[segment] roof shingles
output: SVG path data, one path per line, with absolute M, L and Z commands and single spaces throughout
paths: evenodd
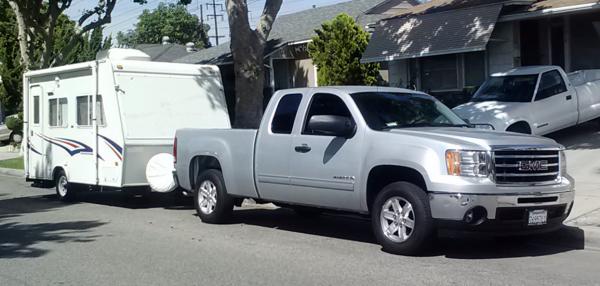
M 349 2 L 345 2 L 333 5 L 314 8 L 290 14 L 280 16 L 276 19 L 271 33 L 269 38 L 271 43 L 271 51 L 289 43 L 306 40 L 310 39 L 314 34 L 314 30 L 319 28 L 323 22 L 331 20 L 340 13 L 345 13 L 357 19 L 358 23 L 362 26 L 376 22 L 382 18 L 382 15 L 365 15 L 365 12 L 384 1 L 385 0 L 354 0 Z M 194 53 L 176 60 L 175 62 L 186 63 L 218 64 L 231 61 L 229 42 L 221 45 Z M 271 52 L 267 49 L 266 54 Z

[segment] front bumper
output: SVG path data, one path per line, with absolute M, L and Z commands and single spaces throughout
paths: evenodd
M 562 192 L 540 193 L 519 193 L 497 194 L 492 195 L 486 194 L 434 193 L 429 193 L 429 200 L 432 217 L 438 222 L 438 226 L 445 228 L 479 230 L 521 232 L 537 232 L 545 230 L 552 230 L 558 228 L 567 217 L 573 205 L 574 197 L 574 190 Z M 528 226 L 527 221 L 529 211 L 547 209 L 547 223 L 541 226 Z M 485 219 L 470 223 L 465 222 L 467 212 L 476 208 L 485 210 L 484 215 Z

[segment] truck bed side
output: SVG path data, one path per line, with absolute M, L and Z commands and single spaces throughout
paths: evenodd
M 254 149 L 257 130 L 216 129 L 180 129 L 176 134 L 178 150 L 176 168 L 180 186 L 188 190 L 194 190 L 196 176 L 205 168 L 221 168 L 227 188 L 227 192 L 232 195 L 257 198 L 258 194 L 255 186 L 254 175 Z
M 578 123 L 581 123 L 600 117 L 600 70 L 583 70 L 571 73 L 567 76 L 577 93 L 579 114 L 579 118 Z

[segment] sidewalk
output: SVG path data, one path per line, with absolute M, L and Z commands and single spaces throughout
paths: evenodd
M 4 146 L 0 146 L 0 161 L 5 160 L 16 158 L 22 156 L 19 149 L 16 149 L 15 151 L 14 147 L 10 146 L 11 145 L 8 145 Z

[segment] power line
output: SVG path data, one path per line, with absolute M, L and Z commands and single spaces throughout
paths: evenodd
M 212 3 L 206 3 L 207 8 L 211 6 L 212 6 L 213 13 L 207 15 L 207 20 L 211 20 L 211 16 L 214 21 L 214 29 L 213 29 L 215 34 L 214 36 L 210 36 L 211 38 L 215 38 L 215 42 L 218 47 L 219 43 L 219 38 L 224 38 L 224 36 L 219 36 L 219 31 L 217 18 L 221 18 L 221 21 L 223 21 L 224 17 L 222 13 L 218 14 L 217 13 L 217 6 L 221 7 L 221 12 L 224 11 L 223 8 L 223 4 L 221 3 L 216 3 L 216 0 L 212 0 Z

